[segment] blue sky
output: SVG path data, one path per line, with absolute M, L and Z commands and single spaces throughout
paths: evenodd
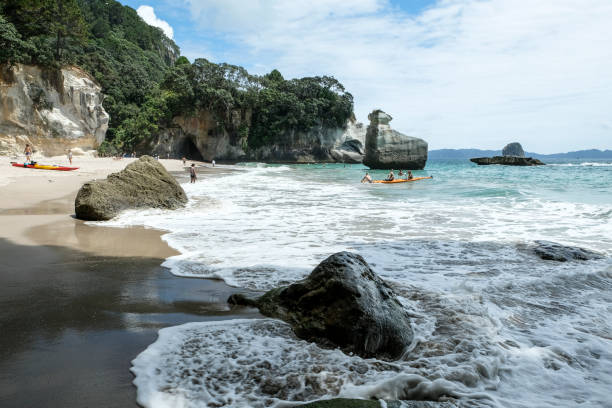
M 288 0 L 121 0 L 122 3 L 141 10 L 144 19 L 167 30 L 171 27 L 175 41 L 190 60 L 200 57 L 243 66 L 253 73 L 263 74 L 277 67 L 286 78 L 316 75 L 332 75 L 341 81 L 354 96 L 357 119 L 367 123 L 367 112 L 379 107 L 394 116 L 392 126 L 402 132 L 427 139 L 432 149 L 469 147 L 499 148 L 511 141 L 521 142 L 526 150 L 547 153 L 588 148 L 612 148 L 612 47 L 612 1 L 606 0 L 411 0 L 312 0 L 306 3 Z

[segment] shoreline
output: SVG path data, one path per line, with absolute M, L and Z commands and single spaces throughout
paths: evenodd
M 136 388 L 132 385 L 131 360 L 156 340 L 159 328 L 191 322 L 225 319 L 262 317 L 255 309 L 229 307 L 225 300 L 232 294 L 249 292 L 243 289 L 231 287 L 219 280 L 177 277 L 160 265 L 167 257 L 179 254 L 160 238 L 166 231 L 136 227 L 121 228 L 87 224 L 74 218 L 74 198 L 83 183 L 123 169 L 132 159 L 117 160 L 76 156 L 73 164 L 82 168 L 74 172 L 65 172 L 15 168 L 9 165 L 10 158 L 0 157 L 0 164 L 11 168 L 0 176 L 0 256 L 3 266 L 0 275 L 0 328 L 3 334 L 0 339 L 0 406 L 7 407 L 40 406 L 54 407 L 109 406 L 136 406 Z M 159 160 L 181 182 L 183 173 L 187 176 L 180 160 Z M 198 171 L 203 177 L 228 170 L 223 167 Z

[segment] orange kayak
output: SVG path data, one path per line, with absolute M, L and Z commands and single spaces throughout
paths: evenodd
M 411 179 L 396 179 L 392 181 L 380 180 L 374 180 L 373 183 L 383 183 L 387 184 L 400 183 L 416 181 L 418 180 L 431 179 L 434 177 L 430 176 L 428 177 L 415 177 Z
M 38 169 L 52 170 L 67 171 L 77 170 L 79 168 L 77 167 L 69 167 L 53 165 L 45 165 L 34 163 L 35 164 L 29 163 L 21 163 L 11 162 L 11 165 L 15 167 L 29 168 Z

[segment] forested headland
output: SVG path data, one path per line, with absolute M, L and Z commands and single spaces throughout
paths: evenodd
M 250 110 L 252 121 L 238 130 L 250 149 L 279 142 L 283 135 L 291 131 L 306 131 L 314 126 L 342 127 L 353 113 L 353 96 L 333 77 L 325 76 L 286 80 L 279 71 L 273 70 L 265 75 L 251 75 L 244 68 L 226 63 L 217 64 L 204 59 L 196 59 L 192 64 L 186 57 L 180 56 L 180 48 L 158 28 L 147 25 L 133 9 L 113 0 L 5 0 L 0 5 L 0 65 L 9 66 L 19 63 L 37 65 L 52 71 L 68 65 L 76 65 L 91 74 L 99 83 L 105 96 L 103 106 L 111 117 L 105 141 L 98 150 L 104 154 L 132 151 L 135 146 L 154 135 L 159 129 L 171 125 L 174 116 L 196 115 L 201 109 L 214 113 L 221 127 L 232 110 Z

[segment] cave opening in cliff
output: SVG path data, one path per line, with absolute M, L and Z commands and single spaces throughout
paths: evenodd
M 195 145 L 190 137 L 186 137 L 181 144 L 179 148 L 179 157 L 185 157 L 189 160 L 200 161 L 204 161 L 203 157 L 196 145 Z

